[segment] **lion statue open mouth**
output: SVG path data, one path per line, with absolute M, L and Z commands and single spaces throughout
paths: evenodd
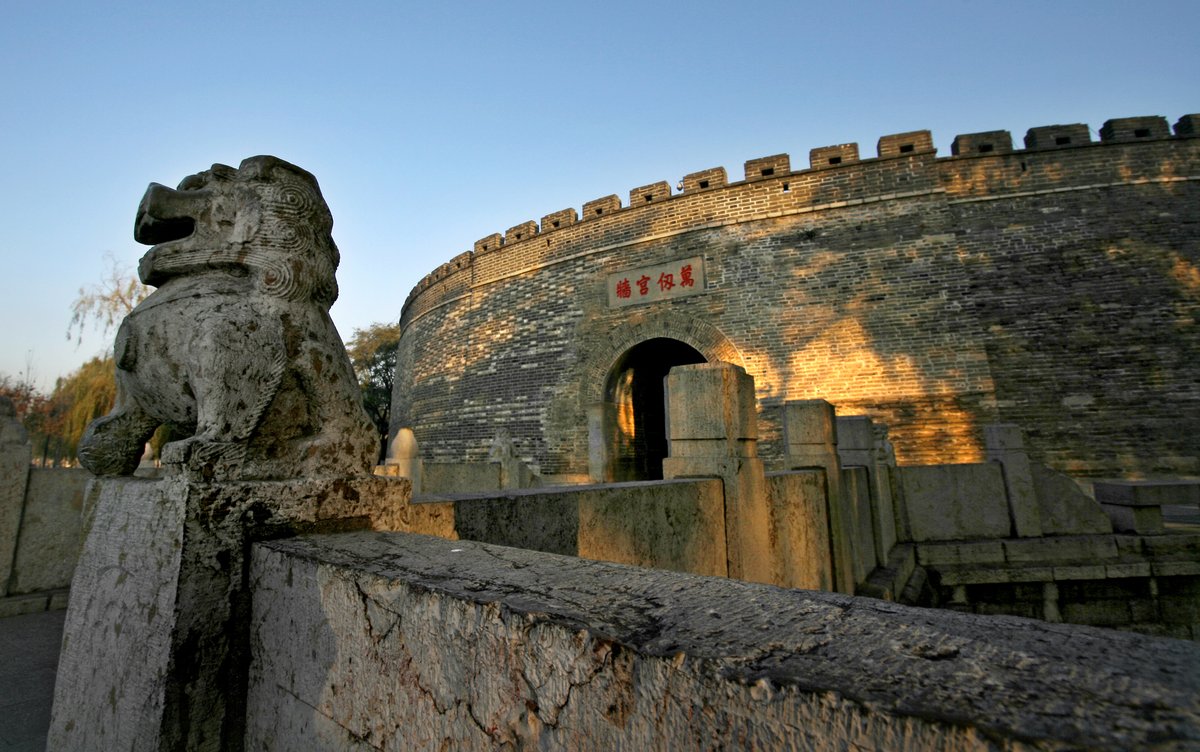
M 204 480 L 346 476 L 368 472 L 377 455 L 377 437 L 361 405 L 361 397 L 346 351 L 327 312 L 337 297 L 335 273 L 340 257 L 331 235 L 332 217 L 312 174 L 273 156 L 246 158 L 237 169 L 220 164 L 183 180 L 176 191 L 152 182 L 138 207 L 135 240 L 153 246 L 139 262 L 141 281 L 158 288 L 122 322 L 116 338 L 117 400 L 111 413 L 91 423 L 81 441 L 79 455 L 83 466 L 99 475 L 129 475 L 136 469 L 146 441 L 161 424 L 191 436 L 162 447 L 163 463 Z

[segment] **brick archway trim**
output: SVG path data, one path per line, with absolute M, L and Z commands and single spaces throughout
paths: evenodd
M 587 405 L 603 401 L 605 385 L 610 371 L 623 354 L 637 344 L 654 338 L 669 338 L 681 341 L 696 349 L 710 362 L 724 361 L 745 368 L 745 361 L 741 352 L 726 335 L 713 325 L 699 319 L 675 312 L 663 311 L 651 313 L 639 313 L 612 329 L 599 346 L 586 356 L 582 371 L 584 386 L 580 393 Z

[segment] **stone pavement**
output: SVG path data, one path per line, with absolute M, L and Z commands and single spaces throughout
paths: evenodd
M 66 610 L 46 611 L 0 619 L 0 752 L 42 752 L 46 745 L 61 638 Z

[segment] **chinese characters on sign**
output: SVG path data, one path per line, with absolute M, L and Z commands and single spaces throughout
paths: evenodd
M 654 266 L 627 270 L 607 276 L 608 299 L 610 308 L 671 299 L 696 294 L 704 291 L 703 257 L 694 257 Z

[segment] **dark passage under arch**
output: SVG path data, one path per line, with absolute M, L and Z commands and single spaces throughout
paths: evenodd
M 610 372 L 605 387 L 605 400 L 609 405 L 606 433 L 614 481 L 662 479 L 662 460 L 667 457 L 666 406 L 665 379 L 672 367 L 707 362 L 701 353 L 684 342 L 669 338 L 653 338 L 634 345 L 619 357 Z

